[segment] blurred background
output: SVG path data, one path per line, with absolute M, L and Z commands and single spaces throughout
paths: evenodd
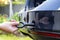
M 0 23 L 2 23 L 10 20 L 11 19 L 15 19 L 17 22 L 19 19 L 18 15 L 19 11 L 23 9 L 25 5 L 25 1 L 27 0 L 0 0 Z M 18 36 L 8 33 L 6 33 L 0 30 L 0 40 L 33 40 L 28 36 L 22 36 L 24 37 L 20 36 L 22 37 L 16 37 Z M 18 31 L 21 30 L 20 28 Z M 25 30 L 25 32 L 26 32 L 26 31 Z
M 16 17 L 13 15 L 17 15 L 19 11 L 23 9 L 25 5 L 25 1 L 27 0 L 0 0 L 0 21 L 1 23 L 3 19 L 6 20 L 6 18 L 11 18 L 11 16 L 12 16 Z

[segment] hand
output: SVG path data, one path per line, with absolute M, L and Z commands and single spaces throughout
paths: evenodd
M 5 22 L 1 24 L 0 25 L 0 29 L 6 32 L 14 33 L 14 32 L 18 30 L 19 29 L 15 26 L 19 24 L 19 22 Z

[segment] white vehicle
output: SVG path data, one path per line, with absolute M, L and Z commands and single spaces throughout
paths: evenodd
M 26 23 L 28 24 L 25 25 L 22 26 L 29 26 L 30 27 L 30 31 L 34 38 L 34 40 L 60 40 L 60 10 L 58 10 L 60 7 L 59 2 L 60 4 L 60 0 L 27 0 L 25 8 L 26 14 L 24 18 Z M 29 24 L 27 23 L 29 23 L 31 24 Z M 35 1 L 35 2 L 34 3 L 34 1 Z M 25 19 L 25 17 L 26 17 L 26 18 Z

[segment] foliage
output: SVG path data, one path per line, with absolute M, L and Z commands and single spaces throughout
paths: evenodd
M 18 13 L 16 13 L 10 18 L 9 19 L 7 14 L 2 14 L 4 15 L 0 14 L 0 23 L 8 21 L 12 19 L 17 20 L 15 21 L 20 21 L 19 18 L 21 19 L 22 18 L 18 16 Z
M 9 5 L 9 1 L 7 0 L 0 0 L 0 6 L 4 6 Z M 15 4 L 25 4 L 25 0 L 12 0 L 12 3 Z
M 25 0 L 14 0 L 13 3 L 14 4 L 25 4 Z
M 7 0 L 0 0 L 0 6 L 5 6 L 9 4 L 9 1 Z
M 0 23 L 8 21 L 7 20 L 7 15 L 6 14 L 2 15 L 0 13 Z
M 13 19 L 17 21 L 21 21 L 18 19 L 21 19 L 18 14 L 17 12 L 12 16 L 12 20 Z

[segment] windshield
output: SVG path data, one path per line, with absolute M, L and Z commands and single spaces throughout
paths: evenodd
M 32 11 L 34 12 L 30 12 L 29 15 L 29 22 L 34 23 L 35 23 L 34 29 L 35 27 L 36 29 L 42 31 L 40 30 L 52 31 L 59 31 L 60 29 L 60 11 Z

